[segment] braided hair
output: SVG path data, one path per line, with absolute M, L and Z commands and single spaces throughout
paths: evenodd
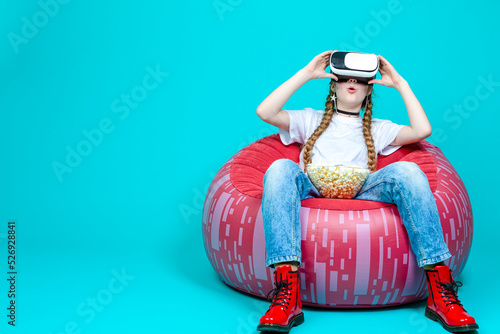
M 304 145 L 303 159 L 305 167 L 310 163 L 311 159 L 312 148 L 317 140 L 329 126 L 334 113 L 338 113 L 334 107 L 334 103 L 331 98 L 336 88 L 336 82 L 333 81 L 335 88 L 330 90 L 329 94 L 326 99 L 325 110 L 323 117 L 319 126 L 315 130 Z M 371 93 L 364 98 L 363 103 L 365 110 L 363 118 L 363 133 L 368 153 L 368 166 L 371 172 L 372 173 L 376 171 L 377 157 L 371 131 L 372 108 L 373 106 L 372 102 L 373 88 Z

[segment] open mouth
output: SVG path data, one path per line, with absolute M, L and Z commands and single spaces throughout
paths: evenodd
M 347 89 L 349 93 L 355 93 L 356 91 L 357 90 L 353 87 L 350 87 Z

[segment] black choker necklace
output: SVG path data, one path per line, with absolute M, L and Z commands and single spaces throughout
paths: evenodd
M 350 115 L 355 115 L 359 116 L 360 112 L 357 113 L 345 111 L 338 109 L 336 109 L 338 113 L 340 113 Z

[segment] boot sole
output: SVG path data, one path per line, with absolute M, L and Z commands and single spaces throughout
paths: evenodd
M 427 307 L 426 306 L 425 312 L 425 316 L 430 319 L 439 322 L 443 327 L 445 329 L 450 332 L 454 333 L 470 331 L 474 330 L 479 328 L 480 327 L 476 324 L 465 325 L 459 326 L 451 326 L 447 325 L 441 317 L 433 311 Z
M 260 331 L 281 332 L 288 332 L 290 331 L 292 327 L 297 326 L 303 323 L 304 321 L 304 316 L 302 311 L 301 313 L 297 315 L 291 319 L 289 325 L 285 326 L 286 325 L 272 324 L 260 324 L 257 326 L 257 330 Z

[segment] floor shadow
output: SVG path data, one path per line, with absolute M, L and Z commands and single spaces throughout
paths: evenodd
M 190 226 L 185 229 L 183 234 L 179 234 L 179 240 L 175 247 L 165 242 L 161 250 L 161 261 L 166 271 L 175 273 L 191 283 L 211 290 L 218 291 L 224 289 L 226 285 L 220 278 L 217 273 L 213 268 L 205 252 L 202 235 L 202 230 L 201 226 Z M 171 254 L 176 251 L 178 254 Z

